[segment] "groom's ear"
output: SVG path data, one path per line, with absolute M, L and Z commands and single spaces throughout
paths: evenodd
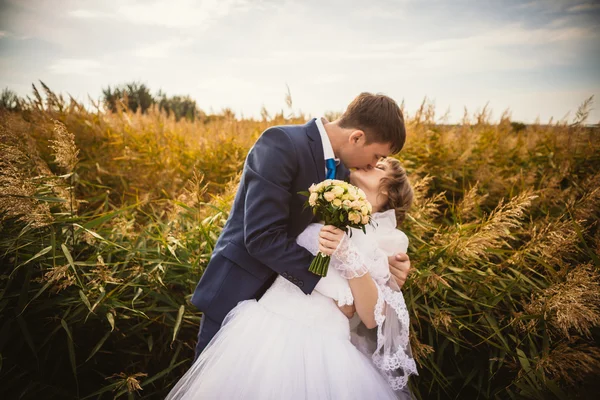
M 355 130 L 349 135 L 349 140 L 351 144 L 357 144 L 365 141 L 366 137 L 364 131 L 360 130 Z

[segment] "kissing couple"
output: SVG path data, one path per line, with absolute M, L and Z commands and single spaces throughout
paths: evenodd
M 409 376 L 418 374 L 409 343 L 409 316 L 401 289 L 410 269 L 407 237 L 399 228 L 413 200 L 413 190 L 399 161 L 389 156 L 400 151 L 407 140 L 403 114 L 394 100 L 382 94 L 362 93 L 354 99 L 340 118 L 332 122 L 317 117 L 302 125 L 275 126 L 265 130 L 248 153 L 231 212 L 213 251 L 211 259 L 190 300 L 202 313 L 195 362 L 168 394 L 167 399 L 299 399 L 413 399 L 407 385 Z M 362 190 L 372 208 L 371 222 L 363 231 L 353 228 L 347 232 L 316 220 L 310 208 L 305 207 L 306 196 L 299 193 L 324 180 L 346 181 Z M 331 256 L 329 268 L 324 278 L 308 270 L 317 252 Z

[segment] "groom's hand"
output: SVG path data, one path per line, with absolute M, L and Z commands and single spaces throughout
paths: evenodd
M 350 305 L 338 306 L 338 307 L 342 313 L 344 313 L 348 319 L 352 318 L 356 311 L 354 304 L 352 304 Z M 337 306 L 337 301 L 336 304 Z
M 390 273 L 394 278 L 400 289 L 405 283 L 410 270 L 410 260 L 407 254 L 403 253 L 399 253 L 394 256 L 388 257 L 390 268 Z

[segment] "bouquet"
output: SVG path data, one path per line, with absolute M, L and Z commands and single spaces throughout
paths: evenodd
M 326 225 L 332 225 L 348 233 L 350 228 L 355 228 L 360 229 L 366 234 L 365 227 L 370 221 L 372 208 L 363 190 L 346 182 L 338 180 L 328 179 L 320 183 L 311 185 L 308 192 L 303 192 L 299 193 L 308 197 L 306 205 L 311 207 L 314 215 Z M 330 257 L 319 252 L 310 265 L 309 270 L 315 274 L 323 277 L 327 275 Z

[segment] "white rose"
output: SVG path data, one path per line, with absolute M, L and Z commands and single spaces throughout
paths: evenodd
M 363 225 L 367 225 L 369 222 L 369 216 L 367 215 L 363 215 L 362 217 L 362 221 L 361 221 Z
M 367 206 L 366 204 L 361 206 L 361 211 L 363 216 L 367 216 L 369 213 L 369 211 Z
M 338 198 L 337 198 L 333 200 L 332 204 L 336 207 L 341 207 L 342 203 L 342 201 Z
M 309 198 L 309 202 L 310 206 L 315 206 L 316 202 L 318 198 L 318 193 L 314 192 L 316 193 L 312 193 Z

